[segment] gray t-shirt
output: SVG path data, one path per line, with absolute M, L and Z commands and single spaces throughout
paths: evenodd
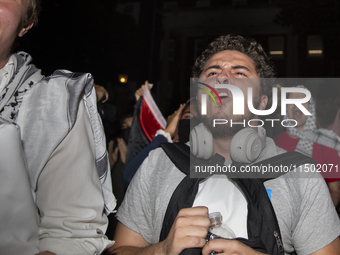
M 332 242 L 336 237 L 340 235 L 340 222 L 331 200 L 327 186 L 320 173 L 314 173 L 308 174 L 293 171 L 275 179 L 265 182 L 266 188 L 272 190 L 271 200 L 278 220 L 286 254 L 290 253 L 294 250 L 300 255 L 312 253 L 322 248 Z M 168 204 L 173 193 L 180 182 L 184 177 L 184 174 L 177 169 L 167 156 L 163 150 L 159 148 L 151 152 L 135 175 L 129 186 L 123 202 L 117 213 L 117 219 L 128 228 L 140 234 L 148 243 L 154 244 L 158 242 L 163 220 Z M 262 160 L 284 152 L 276 146 L 272 139 L 267 138 L 267 143 L 258 160 Z

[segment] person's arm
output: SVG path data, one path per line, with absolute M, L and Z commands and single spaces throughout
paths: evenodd
M 108 152 L 110 167 L 111 170 L 113 166 L 114 166 L 118 159 L 118 150 L 119 150 L 118 146 L 114 147 L 115 142 L 113 141 L 115 140 L 111 140 L 108 144 Z
M 103 104 L 104 103 L 109 99 L 109 94 L 106 89 L 102 86 L 95 84 L 94 83 L 94 87 L 96 92 L 97 101 L 99 102 L 100 100 Z
M 214 240 L 210 240 L 204 247 L 202 250 L 202 255 L 208 255 L 213 251 L 217 252 L 220 254 L 226 254 L 249 255 L 256 255 L 265 254 L 260 252 L 256 251 L 249 247 L 235 240 L 215 239 Z M 335 240 L 323 248 L 311 254 L 312 255 L 339 255 L 340 253 L 340 240 L 338 236 Z
M 40 251 L 49 251 L 58 254 L 90 254 L 99 253 L 111 246 L 114 242 L 109 241 L 105 235 L 108 222 L 106 215 L 104 213 L 104 201 L 101 187 L 95 162 L 95 151 L 94 140 L 92 130 L 83 100 L 81 100 L 78 109 L 77 118 L 74 126 L 71 130 L 53 152 L 42 171 L 38 180 L 36 195 L 36 203 L 38 207 L 40 215 Z
M 338 153 L 338 151 L 325 146 L 321 146 L 323 155 L 324 162 L 322 162 L 321 166 L 321 170 L 324 170 L 324 169 L 326 165 L 327 170 L 326 174 L 322 171 L 322 175 L 324 175 L 326 181 L 330 192 L 333 203 L 335 207 L 339 206 L 340 200 L 340 180 L 338 172 L 337 174 L 337 169 L 338 169 L 340 165 L 340 161 Z
M 127 151 L 127 145 L 124 140 L 123 138 L 117 138 L 118 147 L 121 161 L 124 165 L 125 164 Z
M 292 231 L 292 243 L 297 254 L 340 254 L 338 253 L 329 253 L 326 251 L 337 251 L 338 239 L 340 232 L 340 223 L 339 218 L 335 210 L 325 181 L 319 173 L 304 173 L 294 176 L 293 184 L 297 191 L 295 195 L 292 192 L 292 196 L 294 199 L 294 196 L 299 199 L 298 206 L 292 216 L 293 222 L 295 221 Z
M 338 236 L 335 240 L 323 248 L 311 254 L 312 255 L 339 255 L 340 253 L 340 240 Z
M 144 255 L 150 255 L 154 254 L 165 255 L 179 255 L 184 249 L 188 248 L 203 247 L 205 244 L 205 238 L 208 232 L 208 229 L 210 222 L 208 215 L 208 208 L 204 207 L 194 207 L 180 210 L 168 235 L 164 241 L 151 245 L 143 239 L 143 238 L 140 234 L 133 231 L 128 228 L 121 223 L 118 223 L 114 238 L 115 242 L 114 246 L 112 246 L 106 254 L 125 255 L 131 255 L 135 254 Z
M 329 181 L 328 186 L 333 203 L 336 208 L 339 206 L 340 200 L 340 181 L 333 181 L 335 182 L 330 182 Z
M 118 222 L 116 227 L 114 241 L 115 239 L 115 245 L 110 248 L 104 255 L 117 254 L 137 254 L 141 255 L 145 254 L 147 255 L 158 254 L 162 254 L 161 249 L 161 244 L 159 243 L 155 245 L 151 245 L 147 242 L 145 240 L 141 235 L 128 228 L 124 225 L 122 223 Z
M 154 137 L 151 143 L 149 144 L 140 152 L 125 165 L 123 170 L 122 173 L 122 181 L 124 185 L 125 188 L 127 188 L 132 179 L 139 167 L 143 162 L 146 157 L 148 156 L 150 151 L 155 149 L 158 148 L 161 143 L 165 143 L 168 142 L 166 138 L 162 135 L 159 135 Z
M 122 181 L 125 187 L 126 188 L 127 188 L 129 184 L 137 170 L 144 160 L 149 154 L 150 151 L 157 148 L 161 143 L 172 142 L 167 140 L 166 136 L 165 136 L 161 134 L 157 135 L 157 133 L 150 144 L 149 144 L 140 152 L 132 159 L 126 164 L 122 172 Z M 181 104 L 177 111 L 168 117 L 167 122 L 167 126 L 164 131 L 168 133 L 169 133 L 170 137 L 174 137 L 177 127 L 180 115 L 184 105 Z
M 232 254 L 243 255 L 264 255 L 264 253 L 259 252 L 240 242 L 236 240 L 216 239 L 212 239 L 214 240 L 210 240 L 203 248 L 202 251 L 202 255 L 207 255 L 211 254 L 212 251 L 218 252 L 218 254 L 227 254 L 234 255 Z
M 172 114 L 168 116 L 167 121 L 167 125 L 164 131 L 170 134 L 171 138 L 175 138 L 176 135 L 178 130 L 178 123 L 180 119 L 182 112 L 182 111 L 185 106 L 185 104 L 180 104 L 179 108 Z
M 135 99 L 137 103 L 139 99 L 142 95 L 143 97 L 144 91 L 144 87 L 146 86 L 149 91 L 150 91 L 151 88 L 150 87 L 148 81 L 144 81 L 146 82 L 142 85 L 141 86 L 140 88 L 135 91 Z

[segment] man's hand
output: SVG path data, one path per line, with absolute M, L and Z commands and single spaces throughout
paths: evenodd
M 181 253 L 184 249 L 189 248 L 203 247 L 206 243 L 205 239 L 207 235 L 210 224 L 210 220 L 208 216 L 208 208 L 204 207 L 194 207 L 180 210 L 169 233 L 167 237 L 163 242 L 163 254 L 172 255 L 177 255 Z
M 111 170 L 112 168 L 117 161 L 118 157 L 118 146 L 114 147 L 114 142 L 115 141 L 111 140 L 108 145 L 108 152 L 110 167 Z
M 122 223 L 118 222 L 114 238 L 115 244 L 105 253 L 107 254 L 124 255 L 129 254 L 148 255 L 152 254 L 167 255 L 179 255 L 184 249 L 188 248 L 203 247 L 205 244 L 205 239 L 208 232 L 208 228 L 210 225 L 210 220 L 208 216 L 208 207 L 194 207 L 180 210 L 168 235 L 164 241 L 151 245 L 139 234 L 126 227 Z
M 202 255 L 208 255 L 213 251 L 220 253 L 218 254 L 233 255 L 264 255 L 264 253 L 259 252 L 240 242 L 236 240 L 218 239 L 214 239 L 210 241 L 203 247 L 202 251 Z
M 94 84 L 95 92 L 96 90 L 97 101 L 103 100 L 102 101 L 102 103 L 105 103 L 109 98 L 109 94 L 104 87 L 100 86 L 101 85 Z M 104 98 L 106 99 L 102 100 L 104 96 L 106 97 Z
M 150 92 L 150 89 L 148 81 L 145 81 L 145 82 L 140 88 L 135 91 L 135 96 L 136 102 L 138 101 L 141 96 L 143 96 L 144 92 L 144 86 L 145 88 L 145 85 Z
M 123 164 L 125 164 L 126 157 L 127 151 L 127 145 L 124 140 L 123 138 L 117 138 L 118 147 L 120 155 L 120 158 Z
M 172 138 L 175 136 L 177 129 L 178 124 L 181 114 L 182 111 L 185 105 L 186 104 L 180 104 L 179 108 L 172 114 L 168 116 L 167 121 L 167 125 L 164 131 L 168 132 Z

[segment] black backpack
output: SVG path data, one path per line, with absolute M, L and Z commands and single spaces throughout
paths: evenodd
M 265 178 L 243 178 L 227 177 L 233 180 L 242 191 L 248 203 L 248 212 L 247 225 L 248 239 L 242 238 L 235 239 L 249 246 L 257 251 L 273 255 L 279 255 L 284 254 L 282 239 L 276 215 L 263 183 L 268 180 L 276 178 L 285 173 L 277 172 L 265 176 Z M 199 183 L 201 179 L 190 178 L 190 148 L 186 145 L 182 143 L 165 143 L 160 145 L 171 160 L 179 170 L 183 172 L 186 176 L 179 184 L 172 195 L 165 214 L 159 240 L 162 241 L 166 238 L 177 215 L 180 209 L 193 207 L 192 206 L 198 190 Z M 277 166 L 291 164 L 298 166 L 308 163 L 316 164 L 313 159 L 297 152 L 288 152 L 257 163 L 252 165 L 266 165 Z M 180 255 L 201 255 L 201 248 L 184 249 Z M 211 159 L 216 163 L 223 165 L 225 159 L 217 154 Z M 194 159 L 201 164 L 210 164 L 212 163 L 202 159 Z M 238 163 L 232 162 L 238 169 L 243 165 Z

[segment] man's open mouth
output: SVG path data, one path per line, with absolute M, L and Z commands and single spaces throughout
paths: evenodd
M 232 94 L 230 90 L 226 88 L 220 88 L 216 89 L 216 91 L 217 92 L 220 99 L 223 100 L 223 99 L 225 100 L 223 101 L 232 99 Z
M 225 92 L 222 92 L 218 94 L 221 99 L 227 98 L 228 96 L 229 95 Z

